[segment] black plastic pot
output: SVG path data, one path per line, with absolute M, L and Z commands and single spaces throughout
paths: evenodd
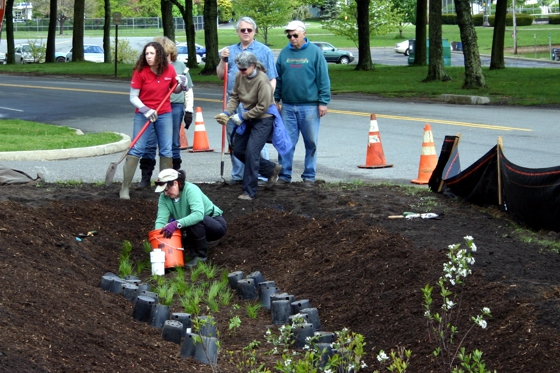
M 199 336 L 198 335 L 194 333 L 186 333 L 181 346 L 180 356 L 183 358 L 189 358 L 194 356 L 196 347 L 195 346 L 195 338 Z
M 308 323 L 304 323 L 300 324 L 295 324 L 292 330 L 294 341 L 294 347 L 299 348 L 304 348 L 307 343 L 308 345 L 308 339 L 310 340 L 314 336 L 313 325 Z
M 145 296 L 138 296 L 136 299 L 134 308 L 132 316 L 136 321 L 148 323 L 151 319 L 152 305 L 156 303 L 155 299 Z
M 151 289 L 150 285 L 147 283 L 141 283 L 139 284 L 138 285 L 138 289 L 139 293 L 143 291 L 150 291 Z
M 291 303 L 292 309 L 292 314 L 294 315 L 301 312 L 300 311 L 301 309 L 310 308 L 311 308 L 311 305 L 308 299 L 304 299 L 296 301 L 295 301 Z
M 163 328 L 165 321 L 169 320 L 170 312 L 170 307 L 167 305 L 157 304 L 153 304 L 151 314 L 150 325 L 159 329 Z
M 308 323 L 312 324 L 314 328 L 314 331 L 318 331 L 322 329 L 319 317 L 317 308 L 304 308 L 306 309 L 301 309 L 299 312 L 302 314 L 306 314 L 309 316 L 308 319 Z
M 159 302 L 159 297 L 157 293 L 149 291 L 143 290 L 139 290 L 138 292 L 138 296 L 145 296 L 153 298 L 156 302 L 156 303 Z
M 114 278 L 111 284 L 110 292 L 117 294 L 122 294 L 123 290 L 123 285 L 127 283 L 126 282 L 124 279 L 118 278 Z
M 174 320 L 182 323 L 183 326 L 182 331 L 182 336 L 184 337 L 186 333 L 187 328 L 191 328 L 191 314 L 187 313 L 172 313 L 171 318 L 171 320 Z
M 213 316 L 198 316 L 197 319 L 198 330 L 197 330 L 199 335 L 201 336 L 208 337 L 217 337 L 217 325 L 215 321 L 212 317 Z
M 260 297 L 261 305 L 266 309 L 270 309 L 271 305 L 271 295 L 275 294 L 279 292 L 279 289 L 275 286 L 260 286 Z
M 247 276 L 247 279 L 253 279 L 254 281 L 254 285 L 256 288 L 257 292 L 259 291 L 258 284 L 265 281 L 264 277 L 263 276 L 260 271 L 255 271 Z
M 290 325 L 302 323 L 308 323 L 309 317 L 309 315 L 307 314 L 303 314 L 299 313 L 301 314 L 297 314 L 289 316 L 289 323 Z
M 245 277 L 242 271 L 235 271 L 229 274 L 228 275 L 228 280 L 229 284 L 232 289 L 236 289 L 237 287 L 237 282 Z
M 217 363 L 218 347 L 217 338 L 211 337 L 201 336 L 202 342 L 196 343 L 195 348 L 194 359 L 199 362 L 208 365 Z
M 138 286 L 131 283 L 126 283 L 124 284 L 123 285 L 123 289 L 122 294 L 125 298 L 131 302 L 135 302 L 136 299 L 138 295 Z
M 113 280 L 119 277 L 113 274 L 106 274 L 101 278 L 100 282 L 100 286 L 102 290 L 106 291 L 110 291 L 112 286 Z
M 322 370 L 328 362 L 329 358 L 333 356 L 334 354 L 333 348 L 332 348 L 330 343 L 317 343 L 316 346 L 317 350 L 319 351 L 320 357 L 318 364 L 318 366 L 322 372 Z
M 271 307 L 272 323 L 275 325 L 284 325 L 289 323 L 289 318 L 291 310 L 291 306 L 289 300 L 277 300 L 271 302 Z
M 258 299 L 258 295 L 257 290 L 254 284 L 254 278 L 248 278 L 246 279 L 242 279 L 237 282 L 237 292 L 239 300 L 254 300 Z
M 327 343 L 332 344 L 336 339 L 336 334 L 332 332 L 322 331 L 315 331 L 314 335 L 317 341 L 317 343 Z
M 183 333 L 182 332 L 183 328 L 183 324 L 181 322 L 173 320 L 166 320 L 163 326 L 162 334 L 162 338 L 167 341 L 172 342 L 177 344 L 181 344 L 182 340 Z

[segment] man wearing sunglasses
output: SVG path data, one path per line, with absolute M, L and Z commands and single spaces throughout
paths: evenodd
M 223 80 L 225 75 L 225 67 L 224 58 L 228 57 L 228 82 L 227 86 L 228 100 L 234 85 L 235 78 L 239 70 L 234 62 L 238 54 L 245 51 L 250 52 L 255 55 L 260 63 L 265 67 L 267 74 L 274 91 L 277 75 L 273 52 L 265 45 L 255 39 L 257 32 L 257 26 L 254 20 L 249 17 L 240 17 L 236 25 L 236 29 L 240 42 L 225 48 L 221 52 L 221 59 L 217 69 L 217 75 L 219 79 Z M 232 154 L 231 156 L 232 166 L 232 178 L 227 183 L 231 185 L 241 185 L 244 172 L 244 164 Z M 233 143 L 234 130 L 236 126 L 234 122 L 230 120 L 226 125 L 226 129 L 230 146 L 231 148 Z M 269 158 L 267 145 L 265 145 L 260 155 L 265 159 Z M 259 175 L 259 180 L 265 180 L 267 179 Z M 239 109 L 231 114 L 233 115 L 237 113 Z
M 181 229 L 183 246 L 191 250 L 192 260 L 184 265 L 191 269 L 196 266 L 198 262 L 206 262 L 208 255 L 208 249 L 227 233 L 227 224 L 222 215 L 223 211 L 219 208 L 194 184 L 187 182 L 184 170 L 165 169 L 159 173 L 155 192 L 161 193 L 159 198 L 157 216 L 155 223 L 155 229 L 161 229 L 161 234 L 166 238 L 170 238 L 177 229 Z
M 303 22 L 295 20 L 289 23 L 284 29 L 289 42 L 288 46 L 282 49 L 277 59 L 276 65 L 278 73 L 274 98 L 278 106 L 282 102 L 281 113 L 286 129 L 292 141 L 293 147 L 286 155 L 278 157 L 279 163 L 283 166 L 277 184 L 289 184 L 292 180 L 292 167 L 295 148 L 301 132 L 305 147 L 304 171 L 301 176 L 304 186 L 312 187 L 315 181 L 316 171 L 318 136 L 321 116 L 326 115 L 331 96 L 330 91 L 330 80 L 326 61 L 321 50 L 306 39 L 306 28 Z

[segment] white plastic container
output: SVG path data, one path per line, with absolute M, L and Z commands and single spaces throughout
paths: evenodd
M 165 275 L 165 252 L 159 249 L 155 249 L 150 252 L 152 271 L 152 275 Z

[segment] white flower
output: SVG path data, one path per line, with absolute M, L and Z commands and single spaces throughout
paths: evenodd
M 286 359 L 285 362 L 285 366 L 288 366 L 286 367 L 290 366 L 291 362 L 291 360 L 290 359 Z
M 464 240 L 469 241 L 473 241 L 473 237 L 471 236 L 466 236 L 465 235 Z
M 455 284 L 455 280 L 452 279 L 448 282 L 452 283 L 450 284 L 454 286 Z
M 361 363 L 361 368 L 364 369 L 368 366 L 367 365 L 363 360 Z
M 479 326 L 483 329 L 485 329 L 487 326 L 487 322 L 484 320 L 480 320 L 478 323 Z
M 269 328 L 266 333 L 266 335 L 271 335 L 271 332 Z
M 442 305 L 442 309 L 446 310 L 450 310 L 454 305 L 454 302 L 448 299 L 446 299 L 444 304 Z
M 382 362 L 389 359 L 389 358 L 385 353 L 383 350 L 381 350 L 378 355 L 377 358 L 378 361 L 381 362 Z
M 334 372 L 330 369 L 327 369 L 323 372 L 326 373 L 332 373 Z
M 488 307 L 484 307 L 482 310 L 483 313 L 487 313 L 488 315 L 490 313 L 490 309 Z
M 474 242 L 471 244 L 471 248 L 472 252 L 476 252 L 477 251 L 477 247 Z
M 426 311 L 425 311 L 424 315 L 425 317 L 429 317 L 431 314 L 429 310 L 428 310 Z

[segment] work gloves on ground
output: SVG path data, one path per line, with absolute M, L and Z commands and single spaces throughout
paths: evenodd
M 154 122 L 157 120 L 158 116 L 157 112 L 155 110 L 151 109 L 146 106 L 144 106 L 138 109 L 140 113 L 141 113 L 148 119 L 152 122 Z
M 185 111 L 184 116 L 184 121 L 185 129 L 187 129 L 187 131 L 192 123 L 193 119 L 193 113 L 191 112 Z
M 243 117 L 239 114 L 235 114 L 229 118 L 238 126 L 243 122 Z
M 176 230 L 180 228 L 180 224 L 176 221 L 175 221 L 168 223 L 160 232 L 160 234 L 162 234 L 164 238 L 171 238 L 173 234 L 175 231 Z
M 225 112 L 223 112 L 219 114 L 214 117 L 217 121 L 218 123 L 222 125 L 226 125 L 229 120 L 230 116 L 229 113 L 228 113 L 224 111 Z
M 178 84 L 184 92 L 189 90 L 188 84 L 188 80 L 186 76 L 182 75 L 177 75 L 176 78 Z

